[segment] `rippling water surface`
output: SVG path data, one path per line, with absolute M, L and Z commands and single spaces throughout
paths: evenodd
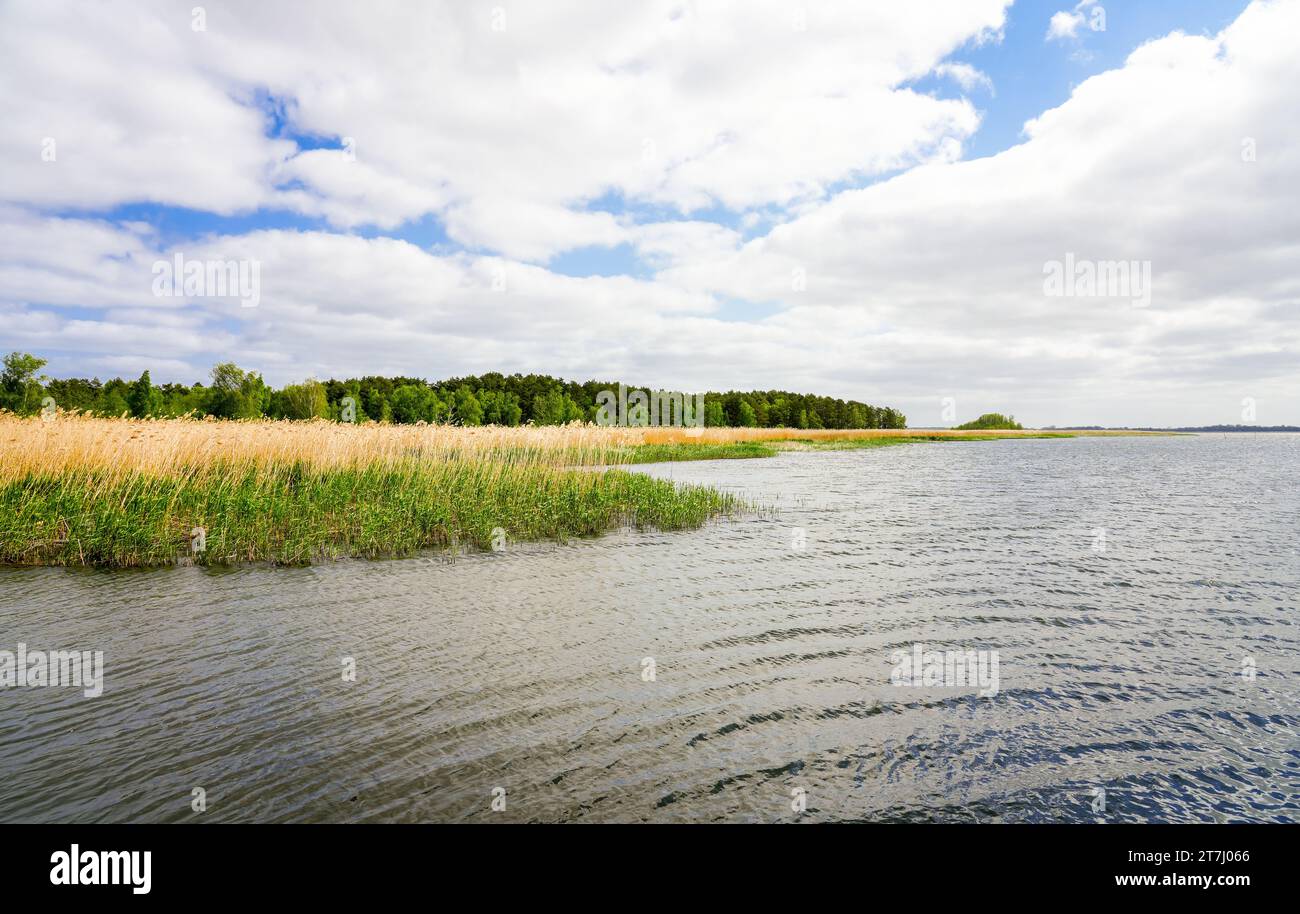
M 104 650 L 105 694 L 86 700 L 77 689 L 13 688 L 0 691 L 0 818 L 10 821 L 884 821 L 1300 821 L 1300 493 L 1300 437 L 1279 435 L 949 443 L 647 467 L 646 473 L 733 489 L 771 510 L 686 533 L 626 532 L 560 546 L 513 546 L 499 554 L 274 569 L 114 571 L 0 568 L 0 648 Z M 997 650 L 1000 692 L 985 699 L 970 688 L 892 686 L 890 652 L 920 643 L 931 649 Z M 356 658 L 357 681 L 343 682 L 343 657 Z M 206 790 L 207 811 L 191 811 L 193 789 Z

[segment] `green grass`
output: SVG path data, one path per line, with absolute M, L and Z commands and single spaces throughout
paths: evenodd
M 788 449 L 828 451 L 865 449 L 901 445 L 926 440 L 937 440 L 937 436 L 908 436 L 906 437 L 876 437 L 829 439 L 790 439 Z
M 755 442 L 714 443 L 687 443 L 640 445 L 619 449 L 618 455 L 628 463 L 634 464 L 660 462 L 724 459 L 742 459 L 774 456 L 779 450 L 765 443 Z
M 1009 441 L 1048 438 L 1071 438 L 1077 436 L 1067 433 L 1042 433 L 1011 436 L 989 435 L 970 435 L 960 436 L 923 434 L 895 437 L 881 437 L 854 439 L 804 440 L 800 443 L 805 443 L 815 450 L 840 450 L 870 448 L 892 445 L 927 442 Z
M 572 471 L 457 461 L 438 464 L 412 461 L 400 465 L 317 472 L 295 465 L 160 477 L 134 476 L 118 479 L 90 474 L 26 477 L 0 487 L 0 563 L 126 567 L 170 564 L 182 558 L 205 564 L 263 561 L 294 565 L 341 557 L 398 557 L 429 548 L 468 547 L 491 548 L 494 528 L 501 528 L 508 542 L 589 536 L 626 525 L 671 529 L 695 527 L 716 516 L 742 508 L 735 498 L 704 487 L 681 486 L 635 473 Z M 193 528 L 205 527 L 206 549 L 192 554 L 189 539 Z
M 621 449 L 618 453 L 630 464 L 660 462 L 725 459 L 764 458 L 789 450 L 805 450 L 828 451 L 867 449 L 925 442 L 982 441 L 1000 441 L 1039 438 L 1069 438 L 1077 436 L 1068 433 L 1044 433 L 1029 435 L 1006 436 L 994 435 L 973 435 L 961 436 L 922 434 L 903 436 L 873 436 L 857 438 L 814 439 L 793 437 L 784 439 L 771 439 L 760 442 L 741 442 L 721 444 L 705 443 L 685 443 L 638 445 Z
M 216 565 L 256 561 L 296 565 L 344 557 L 378 558 L 408 556 L 425 549 L 491 548 L 498 527 L 508 543 L 588 536 L 625 526 L 677 529 L 697 527 L 712 518 L 747 508 L 737 498 L 706 487 L 680 485 L 624 470 L 567 470 L 506 454 L 500 459 L 428 459 L 417 456 L 350 469 L 314 469 L 301 464 L 262 464 L 254 467 L 214 464 L 173 475 L 111 474 L 100 470 L 22 476 L 0 485 L 0 564 L 130 567 L 172 564 L 179 560 Z M 759 442 L 655 444 L 621 448 L 611 453 L 574 452 L 574 462 L 612 459 L 629 463 L 770 457 L 784 450 L 849 450 L 931 441 L 1006 440 L 1002 435 L 955 437 L 919 435 L 818 440 L 796 438 Z M 191 551 L 191 530 L 204 528 L 205 549 Z M 1074 437 L 1067 433 L 1046 433 L 1032 437 Z

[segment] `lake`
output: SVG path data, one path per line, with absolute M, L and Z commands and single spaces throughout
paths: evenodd
M 0 567 L 0 650 L 103 650 L 104 694 L 90 699 L 72 686 L 0 690 L 0 819 L 7 821 L 625 821 L 680 822 L 905 821 L 1300 821 L 1300 435 L 1241 435 L 956 442 L 825 452 L 789 452 L 770 459 L 650 465 L 637 471 L 739 492 L 763 510 L 687 532 L 626 531 L 561 545 L 513 545 L 498 553 L 287 568 L 173 568 L 133 571 Z M 899 659 L 936 651 L 973 651 L 997 665 L 996 693 L 965 683 L 898 680 Z

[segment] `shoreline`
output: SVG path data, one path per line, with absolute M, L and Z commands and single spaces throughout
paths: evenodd
M 754 507 L 713 488 L 677 484 L 623 469 L 641 464 L 719 459 L 759 459 L 790 451 L 847 450 L 920 443 L 1080 437 L 1079 432 L 1000 431 L 597 428 L 586 426 L 509 429 L 498 427 L 344 426 L 334 423 L 143 421 L 64 417 L 48 422 L 0 417 L 0 564 L 19 567 L 52 566 L 128 568 L 259 563 L 300 566 L 345 559 L 406 558 L 426 551 L 501 550 L 507 542 L 563 542 L 623 528 L 689 529 Z

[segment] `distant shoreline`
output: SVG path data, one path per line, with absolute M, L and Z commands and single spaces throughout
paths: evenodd
M 183 564 L 224 565 L 265 562 L 275 565 L 305 565 L 342 558 L 398 558 L 428 549 L 500 551 L 506 542 L 564 541 L 630 526 L 686 530 L 750 507 L 729 493 L 624 471 L 633 464 L 671 461 L 771 457 L 785 450 L 844 450 L 929 442 L 962 442 L 1132 434 L 1104 432 L 862 430 L 563 426 L 466 426 L 318 421 L 141 420 L 111 419 L 69 413 L 23 418 L 0 412 L 0 565 L 50 565 L 121 568 Z M 608 473 L 577 472 L 603 466 Z
M 1043 430 L 1070 431 L 1119 431 L 1197 433 L 1300 433 L 1300 426 L 1283 425 L 1273 426 L 1215 425 L 1211 426 L 1162 428 L 1148 427 L 1113 427 L 1091 426 L 1072 426 L 1068 427 L 1046 426 Z

